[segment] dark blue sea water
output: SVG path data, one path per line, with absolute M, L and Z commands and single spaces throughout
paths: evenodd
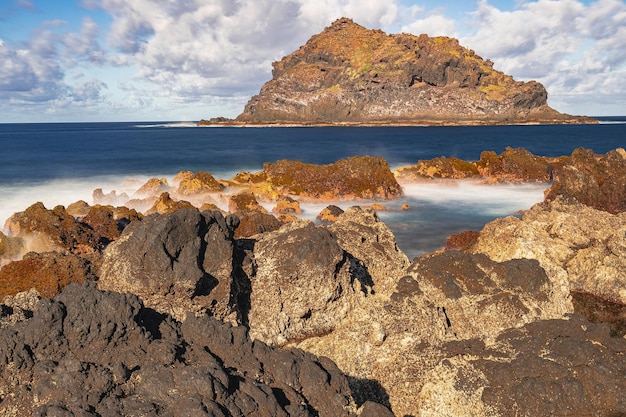
M 525 148 L 538 155 L 553 156 L 569 154 L 577 147 L 587 147 L 600 154 L 626 145 L 626 117 L 603 118 L 600 125 L 555 125 L 444 127 L 305 127 L 289 128 L 193 127 L 184 123 L 98 123 L 0 124 L 0 222 L 38 200 L 49 206 L 70 203 L 80 199 L 90 202 L 93 189 L 102 188 L 106 192 L 131 185 L 127 180 L 143 181 L 150 177 L 171 177 L 181 170 L 207 171 L 219 178 L 231 178 L 237 171 L 260 171 L 264 162 L 273 162 L 279 159 L 296 159 L 304 162 L 322 164 L 355 155 L 383 156 L 393 168 L 444 155 L 470 160 L 478 159 L 482 150 L 501 152 L 508 146 Z M 407 201 L 412 209 L 406 212 L 394 211 L 380 214 L 395 232 L 401 247 L 410 257 L 439 248 L 449 234 L 468 229 L 480 229 L 485 222 L 529 207 L 542 199 L 543 186 L 487 187 L 463 184 L 455 186 L 418 186 L 405 188 L 406 198 L 389 204 L 392 209 Z M 306 215 L 313 218 L 322 207 L 309 206 Z

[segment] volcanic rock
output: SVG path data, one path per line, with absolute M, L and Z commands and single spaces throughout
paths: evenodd
M 340 215 L 345 211 L 337 206 L 333 205 L 329 205 L 320 212 L 316 217 L 318 220 L 326 222 L 335 222 Z
M 589 415 L 617 416 L 626 413 L 626 359 L 626 339 L 610 338 L 607 326 L 591 324 L 580 316 L 574 315 L 565 320 L 544 320 L 530 323 L 520 328 L 505 331 L 491 344 L 478 339 L 450 342 L 434 347 L 416 344 L 407 349 L 400 347 L 394 356 L 380 359 L 371 377 L 387 381 L 390 398 L 394 398 L 393 410 L 396 415 L 469 416 L 552 415 L 556 416 Z
M 248 190 L 245 190 L 230 197 L 228 206 L 231 213 L 235 213 L 239 211 L 257 211 L 261 213 L 267 213 L 264 207 L 261 206 L 257 200 L 253 192 Z
M 276 231 L 263 234 L 255 244 L 254 251 L 256 273 L 252 281 L 251 306 L 249 315 L 250 333 L 252 337 L 260 339 L 269 344 L 281 346 L 288 342 L 326 334 L 333 330 L 349 312 L 351 304 L 357 301 L 358 291 L 354 282 L 364 277 L 357 275 L 352 262 L 338 244 L 336 238 L 325 228 L 316 226 L 304 219 L 285 225 Z
M 51 298 L 60 292 L 64 287 L 73 282 L 81 283 L 87 280 L 93 280 L 97 279 L 95 268 L 88 260 L 73 254 L 67 254 L 56 252 L 48 252 L 42 253 L 28 252 L 22 260 L 11 262 L 0 269 L 0 300 L 8 295 L 13 296 L 21 292 L 27 291 L 33 288 L 43 297 Z
M 99 291 L 92 285 L 73 284 L 53 300 L 41 300 L 30 319 L 0 331 L 0 415 L 148 415 L 161 416 L 184 415 L 240 416 L 247 415 L 270 416 L 355 416 L 357 411 L 346 378 L 329 359 L 315 357 L 302 351 L 273 349 L 262 343 L 250 341 L 244 327 L 232 327 L 209 317 L 190 317 L 181 325 L 170 318 L 143 307 L 135 295 Z
M 200 171 L 190 177 L 184 176 L 179 184 L 177 191 L 178 194 L 186 196 L 211 192 L 217 192 L 222 191 L 223 187 L 210 173 Z
M 125 193 L 118 195 L 116 191 L 112 190 L 109 194 L 104 194 L 102 188 L 97 188 L 99 189 L 94 190 L 92 194 L 94 204 L 104 205 L 121 206 L 125 204 L 129 200 L 129 196 Z
M 38 302 L 41 298 L 40 294 L 33 288 L 30 290 L 18 293 L 14 296 L 7 296 L 0 302 L 0 328 L 4 327 L 13 326 L 19 322 L 31 318 Z
M 139 198 L 150 196 L 157 196 L 162 194 L 162 193 L 171 191 L 171 188 L 168 183 L 167 179 L 163 178 L 151 178 L 134 193 L 134 197 Z
M 483 228 L 477 241 L 469 250 L 474 253 L 483 253 L 497 261 L 520 258 L 537 259 L 548 274 L 551 280 L 566 280 L 572 291 L 587 293 L 612 301 L 626 304 L 626 212 L 616 215 L 589 207 L 574 200 L 560 196 L 550 203 L 539 203 L 524 213 L 521 219 L 512 216 L 495 220 L 489 223 Z
M 159 197 L 150 209 L 146 211 L 145 215 L 149 215 L 154 213 L 163 214 L 168 214 L 182 209 L 189 208 L 194 208 L 193 204 L 187 201 L 183 200 L 174 200 L 168 192 L 163 192 Z
M 237 294 L 232 294 L 233 252 L 232 232 L 221 212 L 200 212 L 196 209 L 184 208 L 167 215 L 153 215 L 132 223 L 126 228 L 118 240 L 112 243 L 104 252 L 101 275 L 98 284 L 100 288 L 136 294 L 142 298 L 147 306 L 161 312 L 170 314 L 179 320 L 183 320 L 187 312 L 200 313 L 206 311 L 222 319 L 235 312 L 230 299 Z
M 24 243 L 23 239 L 18 237 L 11 237 L 7 236 L 0 232 L 0 268 L 5 264 L 12 261 L 20 259 L 25 252 Z
M 328 165 L 317 165 L 307 164 L 297 161 L 280 160 L 275 163 L 266 163 L 263 170 L 266 175 L 268 183 L 285 195 L 297 195 L 303 198 L 319 200 L 329 200 L 346 199 L 350 200 L 367 199 L 389 199 L 401 196 L 403 191 L 392 174 L 386 161 L 379 157 L 363 156 L 344 159 Z
M 364 209 L 356 206 L 348 209 L 328 228 L 336 236 L 339 246 L 349 254 L 351 258 L 357 259 L 361 262 L 372 282 L 373 287 L 377 293 L 391 294 L 398 280 L 404 275 L 404 270 L 411 264 L 405 254 L 398 248 L 395 237 L 387 225 L 382 222 L 374 210 Z
M 264 85 L 258 95 L 251 98 L 236 121 L 254 123 L 503 123 L 537 121 L 548 122 L 580 122 L 577 118 L 559 113 L 547 105 L 547 93 L 543 86 L 535 81 L 517 82 L 511 77 L 493 69 L 493 63 L 482 59 L 472 51 L 461 46 L 456 39 L 445 37 L 414 36 L 409 34 L 387 35 L 379 30 L 369 30 L 343 17 L 310 39 L 303 47 L 273 64 L 273 78 Z
M 594 208 L 615 214 L 626 210 L 626 151 L 621 148 L 610 151 L 604 155 L 594 154 L 592 150 L 577 148 L 570 157 L 571 162 L 561 170 L 556 171 L 553 184 L 546 192 L 545 199 L 550 202 L 560 195 L 576 198 L 579 202 Z
M 39 201 L 31 206 L 24 211 L 13 214 L 7 221 L 5 225 L 5 232 L 10 236 L 21 237 L 24 241 L 27 249 L 39 252 L 52 251 L 68 252 L 78 254 L 88 254 L 100 250 L 102 246 L 102 237 L 90 227 L 78 221 L 61 206 L 56 206 L 53 210 L 49 210 Z
M 425 179 L 479 179 L 491 182 L 517 183 L 542 182 L 550 182 L 553 170 L 569 161 L 569 158 L 549 158 L 534 155 L 523 147 L 515 149 L 508 147 L 499 155 L 492 151 L 486 151 L 482 152 L 478 161 L 466 161 L 453 157 L 442 157 L 429 160 L 421 160 L 415 165 L 398 168 L 394 173 L 399 180 L 406 181 Z
M 278 214 L 302 214 L 302 210 L 300 206 L 299 202 L 287 196 L 280 199 L 272 210 L 273 213 Z
M 258 234 L 269 232 L 279 229 L 281 226 L 281 222 L 273 215 L 255 210 L 245 210 L 241 211 L 238 211 L 228 217 L 236 218 L 236 225 L 234 231 L 234 238 L 239 239 L 252 237 Z

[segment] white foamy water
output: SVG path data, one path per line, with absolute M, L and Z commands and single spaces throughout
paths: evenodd
M 450 180 L 430 183 L 403 184 L 404 196 L 396 200 L 384 201 L 339 201 L 331 203 L 345 209 L 354 205 L 368 206 L 374 203 L 382 204 L 389 211 L 379 211 L 379 216 L 393 231 L 400 247 L 410 258 L 441 248 L 449 235 L 466 230 L 480 230 L 484 224 L 498 217 L 513 215 L 543 200 L 543 192 L 548 187 L 544 184 L 486 185 L 468 181 Z M 136 176 L 128 177 L 111 176 L 83 179 L 53 181 L 35 185 L 0 186 L 0 218 L 1 226 L 15 212 L 23 211 L 35 202 L 41 202 L 50 209 L 57 205 L 66 206 L 80 200 L 93 204 L 93 190 L 101 188 L 105 195 L 114 190 L 118 196 L 124 193 L 131 197 L 151 177 L 165 178 L 172 184 L 172 176 Z M 316 217 L 329 203 L 314 203 L 302 202 L 303 217 L 313 221 Z M 217 178 L 231 178 L 234 172 L 225 172 Z M 227 209 L 227 202 L 215 200 L 222 209 Z M 263 206 L 270 211 L 275 204 L 266 201 Z M 403 204 L 409 205 L 407 210 L 402 209 Z M 230 190 L 224 190 L 226 196 Z

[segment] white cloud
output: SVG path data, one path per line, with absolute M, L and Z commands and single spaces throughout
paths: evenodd
M 461 43 L 475 50 L 481 55 L 494 61 L 497 68 L 522 80 L 536 79 L 546 87 L 552 100 L 560 106 L 559 110 L 580 113 L 589 113 L 590 104 L 574 105 L 587 97 L 589 102 L 607 102 L 626 95 L 626 88 L 623 80 L 626 51 L 623 44 L 626 37 L 626 3 L 618 0 L 599 0 L 586 5 L 576 0 L 543 0 L 518 2 L 518 8 L 512 11 L 501 11 L 486 0 L 481 0 L 478 4 L 473 23 L 477 28 L 474 33 L 461 39 Z M 598 104 L 591 112 L 603 112 L 602 105 Z
M 85 111 L 100 106 L 94 114 L 143 115 L 147 118 L 169 117 L 176 105 L 187 114 L 194 109 L 200 117 L 238 114 L 249 97 L 258 92 L 263 83 L 271 78 L 271 63 L 292 52 L 337 18 L 346 16 L 369 28 L 434 36 L 444 35 L 460 38 L 460 43 L 494 62 L 497 68 L 522 80 L 537 79 L 547 87 L 551 102 L 557 109 L 568 111 L 585 100 L 596 100 L 599 106 L 622 104 L 626 93 L 624 82 L 626 54 L 626 2 L 622 0 L 581 1 L 577 0 L 519 0 L 509 12 L 494 6 L 495 1 L 479 0 L 472 14 L 465 14 L 465 8 L 425 8 L 425 2 L 357 0 L 82 0 L 81 4 L 93 13 L 93 18 L 84 18 L 78 31 L 67 30 L 74 22 L 51 18 L 33 31 L 31 39 L 20 43 L 0 40 L 0 111 L 4 102 L 58 106 L 57 113 L 65 109 Z M 22 0 L 22 8 L 34 10 L 34 2 Z M 97 19 L 97 14 L 108 14 L 108 19 Z M 106 38 L 106 49 L 99 43 Z

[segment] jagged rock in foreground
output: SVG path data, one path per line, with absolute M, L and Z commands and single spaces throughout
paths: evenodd
M 521 219 L 511 216 L 495 220 L 487 224 L 481 231 L 477 241 L 468 251 L 475 253 L 483 253 L 497 261 L 520 258 L 537 259 L 551 279 L 568 280 L 571 291 L 587 293 L 612 301 L 626 304 L 626 211 L 616 215 L 589 207 L 571 199 L 557 197 L 553 202 L 537 204 L 525 212 Z
M 101 274 L 97 285 L 102 289 L 133 293 L 140 296 L 148 306 L 158 311 L 169 314 L 182 321 L 188 312 L 201 313 L 207 311 L 222 319 L 234 313 L 230 300 L 232 291 L 233 253 L 232 227 L 227 226 L 226 220 L 220 212 L 200 212 L 194 208 L 184 208 L 167 215 L 152 215 L 129 225 L 120 238 L 109 246 L 104 253 Z
M 244 327 L 235 328 L 208 317 L 190 317 L 182 325 L 143 306 L 135 295 L 98 291 L 93 284 L 72 284 L 53 300 L 43 300 L 38 303 L 31 318 L 0 330 L 0 412 L 2 416 L 115 416 L 285 416 L 391 416 L 390 412 L 378 404 L 370 403 L 358 410 L 351 396 L 347 380 L 332 361 L 296 350 L 273 349 L 249 338 Z
M 396 415 L 474 417 L 540 416 L 618 416 L 626 414 L 626 341 L 622 338 L 610 338 L 607 326 L 588 323 L 582 316 L 575 315 L 566 320 L 545 320 L 530 323 L 520 328 L 505 331 L 492 343 L 486 343 L 480 338 L 449 342 L 439 346 L 411 345 L 407 348 L 400 346 L 392 357 L 379 359 L 371 378 L 385 380 L 393 389 L 393 396 L 399 403 L 393 409 Z M 398 368 L 400 360 L 405 365 Z
M 492 62 L 484 60 L 472 51 L 461 46 L 456 39 L 444 37 L 415 36 L 410 34 L 388 35 L 379 30 L 369 30 L 344 17 L 336 21 L 319 34 L 314 36 L 302 47 L 273 65 L 273 78 L 264 85 L 258 95 L 251 98 L 234 123 L 375 123 L 460 123 L 591 122 L 589 118 L 577 118 L 559 113 L 547 105 L 547 91 L 538 82 L 517 82 L 511 77 L 494 69 Z

